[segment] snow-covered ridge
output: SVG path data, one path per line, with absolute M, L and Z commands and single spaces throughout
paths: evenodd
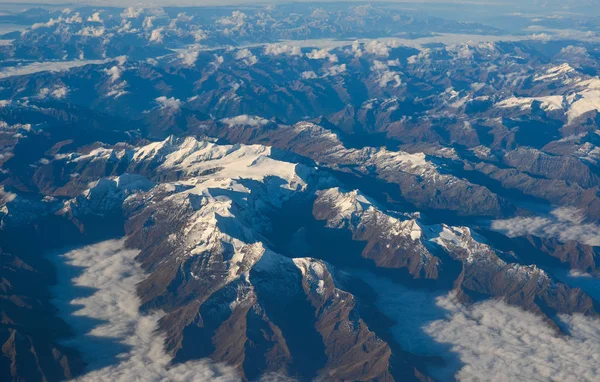
M 496 107 L 505 108 L 519 108 L 523 110 L 527 110 L 531 109 L 533 102 L 537 101 L 541 103 L 541 108 L 548 111 L 563 110 L 564 97 L 560 95 L 555 96 L 527 97 L 512 97 L 504 100 L 496 104 Z
M 558 78 L 567 74 L 572 74 L 576 72 L 574 68 L 573 68 L 567 63 L 561 65 L 552 67 L 546 70 L 545 74 L 539 75 L 534 78 L 534 81 L 541 81 Z
M 72 162 L 78 162 L 113 159 L 118 160 L 126 158 L 132 167 L 148 166 L 153 168 L 152 172 L 161 173 L 170 173 L 177 172 L 186 177 L 195 177 L 197 182 L 210 179 L 249 179 L 261 181 L 268 177 L 278 177 L 286 182 L 282 187 L 292 190 L 302 189 L 307 186 L 297 172 L 309 172 L 309 169 L 299 169 L 297 164 L 271 158 L 272 149 L 266 146 L 258 145 L 221 145 L 205 140 L 199 140 L 193 137 L 179 138 L 170 137 L 162 141 L 151 143 L 141 147 L 131 149 L 121 148 L 97 148 L 88 153 L 83 155 L 75 153 L 66 155 L 67 159 Z
M 276 176 L 288 182 L 289 189 L 295 189 L 306 185 L 296 173 L 296 164 L 281 161 L 270 158 L 272 148 L 258 145 L 218 145 L 212 142 L 200 141 L 188 137 L 173 151 L 164 157 L 164 162 L 159 166 L 159 171 L 166 171 L 181 170 L 190 176 L 199 175 L 209 171 L 216 171 L 218 178 L 228 178 L 237 179 L 242 178 L 263 181 L 265 177 Z
M 119 209 L 126 198 L 139 192 L 143 192 L 151 189 L 156 185 L 144 176 L 133 174 L 125 174 L 117 177 L 103 178 L 89 185 L 89 189 L 85 190 L 82 195 L 71 200 L 65 201 L 63 207 L 60 212 L 61 214 L 84 215 L 94 214 L 101 215 L 114 212 Z
M 309 284 L 312 290 L 322 296 L 325 292 L 325 279 L 328 275 L 327 267 L 325 263 L 319 260 L 306 258 L 297 258 L 292 260 L 301 272 L 304 278 Z
M 495 254 L 493 250 L 487 245 L 482 243 L 474 238 L 471 230 L 467 227 L 455 227 L 443 225 L 429 227 L 426 231 L 427 240 L 438 245 L 443 248 L 448 252 L 453 254 L 460 259 L 470 263 L 478 261 L 501 261 Z
M 341 228 L 350 225 L 356 225 L 357 227 L 366 222 L 384 225 L 386 230 L 381 234 L 388 237 L 404 236 L 414 241 L 421 239 L 422 230 L 417 220 L 408 215 L 401 219 L 386 214 L 379 209 L 361 193 L 357 190 L 346 192 L 341 191 L 338 187 L 322 191 L 318 191 L 318 203 L 325 203 L 335 212 L 327 222 L 328 227 L 335 228 Z
M 400 151 L 392 151 L 382 148 L 367 147 L 360 149 L 356 149 L 346 148 L 338 136 L 332 131 L 310 122 L 300 122 L 291 127 L 296 135 L 303 138 L 307 136 L 311 138 L 318 139 L 319 143 L 325 147 L 330 147 L 321 154 L 330 159 L 336 161 L 336 164 L 341 164 L 350 163 L 365 166 L 375 166 L 380 172 L 389 171 L 399 171 L 414 175 L 427 175 L 433 180 L 447 180 L 455 177 L 440 174 L 437 170 L 436 165 L 427 159 L 425 153 L 416 153 L 412 154 Z
M 372 207 L 371 203 L 357 190 L 344 193 L 338 188 L 334 188 L 327 190 L 318 192 L 319 200 L 328 202 L 336 211 L 336 216 L 332 219 L 328 221 L 328 226 L 337 226 L 341 225 L 343 221 L 351 218 L 353 214 L 360 214 Z
M 420 253 L 422 263 L 426 264 L 433 260 L 432 247 L 441 248 L 452 257 L 460 261 L 470 264 L 481 262 L 487 263 L 491 262 L 503 267 L 508 265 L 496 253 L 493 249 L 467 227 L 459 227 L 444 225 L 425 225 L 419 221 L 419 214 L 408 214 L 393 216 L 383 211 L 371 202 L 358 191 L 344 192 L 337 188 L 317 192 L 316 209 L 326 208 L 330 210 L 323 215 L 327 220 L 327 226 L 331 228 L 346 229 L 361 233 L 376 230 L 382 243 L 390 250 L 395 250 L 405 253 L 409 248 Z
M 456 177 L 440 173 L 436 165 L 427 158 L 425 153 L 415 153 L 413 154 L 401 151 L 392 151 L 382 148 L 367 147 L 360 149 L 346 148 L 336 135 L 321 127 L 313 124 L 302 123 L 294 125 L 294 130 L 299 134 L 308 134 L 312 137 L 318 137 L 320 141 L 325 138 L 331 147 L 321 154 L 326 157 L 336 165 L 350 164 L 376 168 L 378 173 L 391 172 L 397 172 L 420 176 L 424 177 L 428 180 L 435 182 L 450 182 L 459 180 Z
M 222 260 L 226 263 L 227 274 L 223 282 L 227 283 L 232 281 L 245 272 L 261 258 L 266 250 L 257 233 L 245 224 L 245 219 L 237 211 L 248 207 L 240 204 L 244 199 L 237 203 L 225 196 L 211 196 L 211 190 L 200 185 L 193 188 L 167 197 L 163 200 L 158 202 L 157 209 L 169 208 L 174 215 L 166 219 L 176 219 L 183 224 L 181 230 L 170 232 L 169 240 L 178 247 L 178 253 L 182 256 L 198 256 L 210 258 L 216 254 L 227 250 L 227 256 Z M 241 191 L 232 181 L 229 185 L 223 184 L 221 189 Z M 229 224 L 224 224 L 225 219 Z
M 434 261 L 434 256 L 429 250 L 423 240 L 423 229 L 416 219 L 416 215 L 392 216 L 382 211 L 373 204 L 358 191 L 344 192 L 337 188 L 319 191 L 314 209 L 316 218 L 326 220 L 328 228 L 346 229 L 352 232 L 355 239 L 378 243 L 382 248 L 373 252 L 369 252 L 364 256 L 371 257 L 381 266 L 407 266 L 413 268 L 416 273 L 420 272 L 421 268 Z M 396 261 L 395 256 L 399 258 L 406 256 L 414 260 Z M 395 254 L 390 257 L 388 253 Z
M 67 156 L 67 160 L 80 166 L 97 161 L 115 159 L 128 161 L 129 168 L 133 171 L 140 170 L 144 175 L 125 174 L 120 176 L 101 179 L 91 184 L 82 195 L 65 203 L 62 213 L 77 216 L 117 211 L 122 206 L 125 211 L 135 210 L 134 218 L 150 210 L 154 220 L 152 227 L 160 230 L 160 235 L 167 245 L 175 248 L 173 260 L 182 261 L 190 257 L 206 257 L 208 268 L 212 261 L 224 262 L 226 271 L 222 281 L 225 285 L 245 273 L 260 260 L 268 249 L 263 242 L 260 232 L 268 229 L 268 223 L 261 214 L 263 210 L 276 207 L 293 192 L 302 190 L 308 186 L 297 173 L 309 174 L 310 169 L 305 168 L 299 169 L 297 164 L 271 158 L 271 148 L 259 145 L 222 145 L 190 137 L 180 139 L 170 137 L 162 141 L 135 148 L 99 148 L 83 155 L 74 154 Z M 203 272 L 197 269 L 188 274 L 193 279 Z M 180 174 L 172 181 L 162 179 L 171 179 L 174 173 Z M 217 254 L 222 254 L 223 258 L 219 261 Z
M 551 111 L 563 111 L 567 119 L 567 123 L 571 124 L 576 120 L 585 114 L 594 111 L 600 112 L 600 77 L 590 77 L 580 74 L 568 64 L 552 67 L 546 70 L 545 74 L 534 77 L 534 82 L 535 86 L 552 85 L 552 88 L 543 88 L 542 92 L 547 94 L 531 97 L 518 97 L 514 96 L 501 100 L 495 104 L 497 108 L 519 108 L 522 110 L 529 110 L 534 101 L 540 102 L 542 110 Z

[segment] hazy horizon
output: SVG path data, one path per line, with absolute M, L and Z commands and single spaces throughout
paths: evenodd
M 262 0 L 258 1 L 240 0 L 150 0 L 143 1 L 135 0 L 85 0 L 79 1 L 31 0 L 0 0 L 0 9 L 10 12 L 23 10 L 25 8 L 38 6 L 45 7 L 71 7 L 75 8 L 86 7 L 119 8 L 135 7 L 141 8 L 178 7 L 192 8 L 199 7 L 259 7 L 271 5 L 300 4 L 368 4 L 390 6 L 440 17 L 468 21 L 478 21 L 503 15 L 520 14 L 532 16 L 541 15 L 580 16 L 600 16 L 600 0 L 529 0 L 523 1 L 509 0 L 381 0 L 372 2 L 361 0 Z

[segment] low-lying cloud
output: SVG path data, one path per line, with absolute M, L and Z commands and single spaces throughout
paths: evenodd
M 562 316 L 561 320 L 569 329 L 569 336 L 559 335 L 539 317 L 508 305 L 500 301 L 489 301 L 469 307 L 459 304 L 450 296 L 438 298 L 438 305 L 449 312 L 448 318 L 431 323 L 424 330 L 437 341 L 450 345 L 453 352 L 457 353 L 464 366 L 457 373 L 457 379 L 463 381 L 493 380 L 498 381 L 600 381 L 600 320 L 580 316 Z
M 104 242 L 74 250 L 53 258 L 58 270 L 58 285 L 54 288 L 55 303 L 63 317 L 74 329 L 75 337 L 66 343 L 81 351 L 88 365 L 88 372 L 77 380 L 84 381 L 195 381 L 240 381 L 232 369 L 204 360 L 170 366 L 171 357 L 163 350 L 164 339 L 157 331 L 158 320 L 163 316 L 160 312 L 144 315 L 139 313 L 140 301 L 136 293 L 136 286 L 145 276 L 134 259 L 138 252 L 123 249 L 123 240 Z
M 600 381 L 600 320 L 581 316 L 560 316 L 560 320 L 569 331 L 569 335 L 559 335 L 539 317 L 497 300 L 490 300 L 469 306 L 462 304 L 455 299 L 452 293 L 446 294 L 407 289 L 387 279 L 368 274 L 360 274 L 362 278 L 378 293 L 376 304 L 386 315 L 395 321 L 395 325 L 391 328 L 392 334 L 405 350 L 420 355 L 441 357 L 447 363 L 444 367 L 428 369 L 428 373 L 439 380 L 482 381 Z
M 261 127 L 267 125 L 270 121 L 261 117 L 245 115 L 240 115 L 235 117 L 221 119 L 221 122 L 227 125 L 232 126 L 242 126 Z
M 241 61 L 246 65 L 249 66 L 255 65 L 258 61 L 258 59 L 248 48 L 237 51 L 234 56 L 236 60 Z
M 169 98 L 165 96 L 160 96 L 155 99 L 161 109 L 172 109 L 176 110 L 180 108 L 182 104 L 181 100 L 171 97 Z
M 319 49 L 314 49 L 310 52 L 305 55 L 310 59 L 317 60 L 327 60 L 332 63 L 336 63 L 339 61 L 337 55 L 330 53 L 329 50 L 324 48 L 324 49 L 317 50 Z
M 575 208 L 564 207 L 553 210 L 551 215 L 530 217 L 518 217 L 510 219 L 491 221 L 491 228 L 504 234 L 510 237 L 518 237 L 528 235 L 528 234 L 544 238 L 554 238 L 564 242 L 572 240 L 592 246 L 600 246 L 600 226 L 592 223 L 583 223 L 584 218 L 582 212 Z
M 6 67 L 0 70 L 0 79 L 16 76 L 21 76 L 41 72 L 56 72 L 67 71 L 73 68 L 80 67 L 87 65 L 99 65 L 107 62 L 110 60 L 79 60 L 75 61 L 59 61 L 37 62 L 15 67 Z
M 267 44 L 265 47 L 265 54 L 275 56 L 283 55 L 296 56 L 301 56 L 302 54 L 301 47 L 297 46 L 285 44 Z

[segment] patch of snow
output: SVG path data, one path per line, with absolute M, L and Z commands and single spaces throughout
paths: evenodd
M 547 70 L 545 74 L 536 76 L 533 81 L 542 81 L 550 79 L 554 79 L 562 75 L 570 73 L 574 73 L 576 71 L 567 63 L 557 66 L 553 67 Z

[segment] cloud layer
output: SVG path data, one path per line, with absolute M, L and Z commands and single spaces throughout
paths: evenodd
M 21 66 L 13 67 L 7 67 L 0 70 L 0 79 L 15 76 L 27 75 L 40 72 L 55 72 L 66 71 L 70 69 L 87 65 L 96 65 L 106 63 L 108 60 L 80 60 L 76 61 L 48 62 L 37 62 Z
M 564 242 L 571 240 L 577 241 L 581 243 L 593 246 L 600 246 L 600 225 L 588 223 L 583 223 L 584 217 L 580 210 L 573 208 L 563 207 L 555 210 L 549 215 L 545 216 L 527 217 L 518 217 L 510 219 L 491 221 L 491 228 L 504 234 L 510 237 L 515 237 L 524 236 L 528 234 L 544 238 L 554 238 Z
M 600 321 L 580 316 L 565 316 L 560 318 L 569 329 L 570 336 L 560 336 L 543 322 L 541 318 L 499 301 L 488 301 L 468 308 L 457 303 L 450 295 L 437 299 L 438 305 L 449 312 L 449 318 L 430 323 L 425 329 L 436 341 L 451 345 L 451 350 L 459 354 L 460 360 L 464 365 L 457 374 L 457 379 L 463 381 L 493 380 L 498 381 L 600 381 Z
M 379 294 L 376 304 L 386 315 L 395 321 L 391 332 L 403 348 L 416 354 L 442 357 L 446 363 L 445 367 L 427 370 L 431 375 L 439 380 L 479 381 L 596 381 L 600 380 L 600 320 L 577 316 L 560 316 L 561 320 L 571 335 L 559 335 L 539 317 L 496 300 L 491 300 L 468 307 L 456 301 L 451 294 L 443 294 L 407 289 L 388 280 L 367 274 L 361 274 L 362 278 Z
M 139 313 L 140 302 L 136 294 L 136 284 L 143 279 L 143 273 L 134 259 L 138 252 L 123 249 L 123 241 L 107 241 L 102 243 L 81 248 L 53 258 L 58 270 L 58 285 L 54 288 L 55 303 L 64 319 L 73 327 L 76 335 L 67 344 L 80 350 L 88 364 L 88 373 L 78 379 L 82 381 L 170 381 L 193 382 L 216 381 L 239 381 L 233 370 L 205 360 L 170 366 L 171 359 L 163 350 L 163 337 L 157 333 L 157 325 L 162 313 L 143 315 Z

